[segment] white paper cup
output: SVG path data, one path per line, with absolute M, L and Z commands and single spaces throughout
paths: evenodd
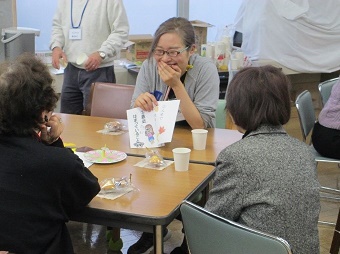
M 187 148 L 175 148 L 172 150 L 173 152 L 175 166 L 175 170 L 178 171 L 188 171 L 189 165 L 190 155 L 191 149 Z
M 193 144 L 193 149 L 196 150 L 205 150 L 206 148 L 206 143 L 208 130 L 202 129 L 194 129 L 190 132 L 192 132 Z
M 81 53 L 80 56 L 79 54 L 76 60 L 76 64 L 82 66 L 80 65 L 84 65 L 88 58 L 88 57 L 85 53 Z

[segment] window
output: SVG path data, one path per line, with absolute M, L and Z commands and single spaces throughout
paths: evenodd
M 168 1 L 160 0 L 124 0 L 125 7 L 129 21 L 130 27 L 130 34 L 154 34 L 159 25 L 167 19 L 173 17 L 177 16 L 177 0 L 166 0 Z
M 57 0 L 34 0 L 36 1 L 28 0 L 17 0 L 17 23 L 18 27 L 27 27 L 41 30 L 40 31 L 40 36 L 36 36 L 35 45 L 36 51 L 48 51 L 51 33 L 52 25 L 52 21 L 55 11 L 57 7 Z
M 208 23 L 213 25 L 213 27 L 208 28 L 208 36 L 207 41 L 218 41 L 221 37 L 224 28 L 228 25 L 233 24 L 235 17 L 240 6 L 243 0 L 223 0 L 225 1 L 217 0 L 191 0 L 189 8 L 189 20 L 200 20 Z
M 123 0 L 126 10 L 130 25 L 130 34 L 153 34 L 157 28 L 162 22 L 171 17 L 177 16 L 177 4 L 178 0 L 169 0 L 165 1 L 153 0 Z M 36 37 L 36 51 L 45 51 L 49 50 L 49 44 L 51 33 L 52 21 L 54 13 L 57 7 L 57 0 L 17 0 L 17 22 L 19 27 L 26 27 L 40 29 L 40 36 Z M 214 41 L 225 25 L 232 24 L 242 0 L 192 0 L 189 4 L 189 20 L 198 19 L 209 23 L 215 26 L 208 29 L 208 41 Z

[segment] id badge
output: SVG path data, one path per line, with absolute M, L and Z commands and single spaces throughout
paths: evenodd
M 81 29 L 70 29 L 69 32 L 69 39 L 72 40 L 80 40 L 82 35 L 81 33 Z

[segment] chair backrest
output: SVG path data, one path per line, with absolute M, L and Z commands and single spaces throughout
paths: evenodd
M 135 86 L 131 85 L 98 82 L 91 84 L 91 89 L 88 103 L 85 112 L 86 115 L 115 118 L 118 119 L 127 119 L 127 115 L 126 110 L 130 109 L 131 101 Z
M 226 104 L 226 100 L 224 99 L 220 99 L 219 98 L 218 103 L 216 110 L 216 128 L 226 128 L 226 112 L 225 108 Z
M 319 83 L 318 87 L 320 94 L 322 105 L 323 106 L 325 105 L 330 96 L 333 85 L 337 83 L 339 79 L 340 78 L 332 78 L 334 79 L 327 80 L 323 82 Z
M 184 228 L 190 253 L 195 254 L 204 254 L 208 253 L 221 254 L 242 254 L 248 253 L 257 254 L 291 254 L 291 250 L 289 245 L 284 239 L 252 229 L 214 214 L 188 201 L 183 201 L 180 208 Z
M 314 126 L 316 119 L 315 115 L 315 111 L 311 95 L 309 91 L 307 89 L 297 96 L 295 103 L 299 118 L 300 122 L 301 129 L 304 142 L 306 142 L 306 140 L 308 136 L 311 132 Z

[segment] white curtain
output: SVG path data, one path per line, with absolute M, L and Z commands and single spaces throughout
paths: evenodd
M 242 51 L 253 60 L 269 59 L 295 71 L 302 72 L 318 73 L 322 72 L 329 73 L 340 69 L 340 0 L 244 0 L 241 5 L 235 20 L 235 29 L 243 34 Z

